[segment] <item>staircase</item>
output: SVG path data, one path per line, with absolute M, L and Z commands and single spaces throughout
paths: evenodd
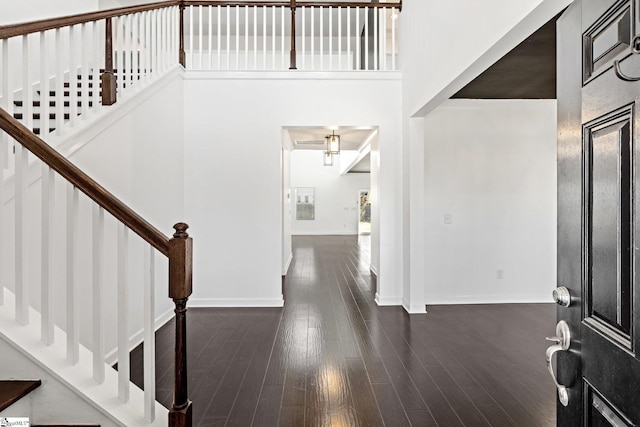
M 8 237 L 0 241 L 0 355 L 0 378 L 39 378 L 29 383 L 0 382 L 0 393 L 6 392 L 7 407 L 0 412 L 0 417 L 25 413 L 37 421 L 43 407 L 57 407 L 70 415 L 68 420 L 59 415 L 54 421 L 73 421 L 77 427 L 77 413 L 82 406 L 96 417 L 83 417 L 104 426 L 191 426 L 191 404 L 187 395 L 186 346 L 186 305 L 191 292 L 192 242 L 185 223 L 177 223 L 173 235 L 168 237 L 51 147 L 51 140 L 74 139 L 72 130 L 90 126 L 118 100 L 136 95 L 136 90 L 178 68 L 178 1 L 163 2 L 0 27 L 0 235 Z M 155 303 L 157 295 L 168 295 L 176 310 L 174 402 L 169 410 L 155 400 Z M 144 348 L 144 391 L 130 381 L 129 350 L 141 340 Z M 156 282 L 164 279 L 166 288 L 156 288 Z M 110 368 L 113 360 L 118 361 L 118 372 Z

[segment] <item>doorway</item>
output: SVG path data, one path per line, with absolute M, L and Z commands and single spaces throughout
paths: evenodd
M 358 235 L 371 235 L 371 205 L 370 190 L 366 190 L 360 190 L 358 198 Z

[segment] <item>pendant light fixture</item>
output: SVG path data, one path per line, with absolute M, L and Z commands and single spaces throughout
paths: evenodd
M 332 131 L 332 135 L 325 136 L 326 151 L 332 154 L 336 155 L 340 153 L 340 137 L 339 135 L 335 135 L 335 131 Z

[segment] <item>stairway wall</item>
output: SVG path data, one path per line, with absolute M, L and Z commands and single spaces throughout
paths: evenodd
M 61 382 L 2 339 L 0 339 L 0 353 L 2 357 L 2 363 L 0 363 L 0 378 L 7 379 L 42 379 L 42 385 L 20 401 L 1 412 L 0 417 L 29 417 L 31 424 L 98 424 L 104 427 L 117 426 L 112 421 L 101 413 Z

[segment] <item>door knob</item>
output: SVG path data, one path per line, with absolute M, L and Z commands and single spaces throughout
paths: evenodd
M 571 303 L 571 296 L 569 291 L 566 287 L 562 286 L 553 290 L 552 295 L 554 300 L 557 304 L 565 307 L 569 307 Z
M 546 364 L 557 390 L 559 400 L 563 406 L 568 406 L 569 397 L 567 387 L 558 383 L 553 369 L 552 360 L 555 353 L 559 351 L 567 351 L 570 346 L 570 332 L 568 324 L 563 319 L 557 324 L 556 331 L 556 336 L 546 338 L 546 339 L 555 343 L 546 349 Z

